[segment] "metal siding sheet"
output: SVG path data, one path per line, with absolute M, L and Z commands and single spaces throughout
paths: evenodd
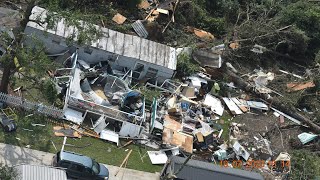
M 75 27 L 73 28 L 73 32 L 75 36 L 74 37 L 74 41 L 77 41 L 78 39 L 78 29 L 79 28 Z
M 73 26 L 69 26 L 65 28 L 64 27 L 64 32 L 63 37 L 68 38 L 68 37 L 73 35 L 74 31 L 74 27 Z
M 140 37 L 147 38 L 148 34 L 148 33 L 145 28 L 141 21 L 139 20 L 138 20 L 133 23 L 131 25 L 135 31 Z
M 64 37 L 64 31 L 65 27 L 64 23 L 64 19 L 60 19 L 62 20 L 58 22 L 57 25 L 56 31 L 56 35 L 63 37 Z
M 161 61 L 165 62 L 166 58 L 166 46 L 164 45 L 162 45 L 161 54 L 160 53 L 161 57 L 160 56 L 161 60 Z
M 37 24 L 37 23 L 29 21 L 27 24 L 28 27 L 37 29 L 43 31 L 44 31 L 44 28 Z
M 100 40 L 101 39 L 98 39 L 95 41 L 90 42 L 92 43 L 91 46 L 97 48 L 99 44 Z M 97 30 L 101 29 L 99 26 L 95 25 L 92 26 Z M 86 22 L 86 27 L 89 27 L 91 25 L 87 23 Z
M 133 59 L 136 55 L 135 54 L 134 47 L 135 45 L 133 43 L 133 39 L 131 35 L 129 35 L 125 34 L 124 37 L 125 35 L 124 47 L 124 51 L 123 55 L 127 57 L 132 57 Z
M 166 67 L 170 68 L 168 69 L 176 70 L 177 63 L 177 59 L 176 50 L 175 48 L 169 47 L 169 55 L 165 56 L 168 57 L 169 57 L 168 64 Z
M 133 58 L 138 59 L 140 59 L 141 49 L 141 40 L 142 38 L 136 36 L 132 36 L 133 40 L 133 44 L 135 55 Z
M 155 64 L 156 60 L 156 55 L 155 57 L 156 51 L 156 42 L 150 41 L 149 44 L 149 52 L 148 61 L 146 62 L 153 63 Z
M 121 55 L 123 55 L 124 49 L 124 45 L 125 37 L 123 33 L 121 33 L 117 32 L 115 44 L 115 53 Z
M 107 34 L 98 41 L 93 43 L 92 46 L 109 52 L 114 53 L 121 55 L 125 55 L 143 61 L 156 64 L 167 68 L 175 70 L 176 68 L 176 61 L 177 61 L 175 49 L 165 45 L 160 44 L 138 37 L 130 35 L 125 35 L 122 33 L 107 29 L 108 28 L 102 28 L 96 25 L 95 26 L 100 29 Z M 49 33 L 56 34 L 66 38 L 75 33 L 75 41 L 77 41 L 78 31 L 76 28 L 71 27 L 67 27 L 63 23 L 63 19 L 57 24 L 57 32 L 52 30 L 47 29 L 46 31 Z M 29 19 L 34 20 L 38 19 L 38 15 L 41 19 L 45 19 L 47 10 L 36 6 L 32 9 L 32 13 Z M 146 33 L 143 24 L 139 21 L 136 22 L 131 25 L 135 26 L 137 31 L 142 33 Z M 42 31 L 46 29 L 32 22 L 28 22 L 28 26 Z M 129 41 L 127 42 L 126 40 L 131 40 L 131 44 L 129 47 Z M 81 24 L 84 24 L 83 21 L 80 21 Z M 46 27 L 47 23 L 42 26 Z
M 140 60 L 144 61 L 148 61 L 149 59 L 149 45 L 150 41 L 141 38 L 141 48 L 140 52 L 141 50 L 140 56 Z
M 165 60 L 161 57 L 163 57 L 164 46 L 162 44 L 158 43 L 157 44 L 156 53 L 156 57 L 157 61 L 156 59 L 156 64 L 160 65 L 161 64 L 165 61 L 162 60 Z
M 109 29 L 109 37 L 107 41 L 107 51 L 114 53 L 115 53 L 115 48 L 116 44 L 117 40 L 116 42 L 117 34 L 117 32 Z
M 98 45 L 98 48 L 103 50 L 107 50 L 107 45 L 109 33 L 109 29 L 103 28 L 102 31 L 104 35 L 104 36 L 101 37 Z
M 164 60 L 163 59 L 165 66 L 166 64 L 166 68 L 169 63 L 170 59 L 170 49 L 167 45 L 165 48 L 165 55 L 166 53 Z

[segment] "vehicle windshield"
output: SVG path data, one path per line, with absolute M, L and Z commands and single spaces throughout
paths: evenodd
M 95 174 L 99 174 L 100 170 L 100 165 L 96 162 L 93 160 L 92 161 L 92 165 L 93 163 L 92 168 L 92 169 Z

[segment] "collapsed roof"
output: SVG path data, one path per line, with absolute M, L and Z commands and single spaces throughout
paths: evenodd
M 96 29 L 100 29 L 103 33 L 103 36 L 96 41 L 91 43 L 91 47 L 95 48 L 119 55 L 132 58 L 139 59 L 139 60 L 165 67 L 169 69 L 175 70 L 177 62 L 176 53 L 176 49 L 165 45 L 136 36 L 125 34 L 95 25 L 93 25 Z M 59 36 L 66 39 L 74 36 L 74 40 L 77 40 L 78 34 L 79 32 L 77 28 L 73 26 L 67 26 L 65 20 L 66 19 L 61 18 L 53 30 L 48 28 L 48 23 L 45 22 L 47 15 L 48 11 L 46 9 L 36 6 L 32 10 L 27 26 L 26 31 L 31 31 L 30 28 L 32 28 Z M 82 20 L 78 22 L 86 26 Z

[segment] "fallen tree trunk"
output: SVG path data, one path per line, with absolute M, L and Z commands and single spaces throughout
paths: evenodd
M 308 118 L 300 114 L 294 107 L 290 106 L 286 106 L 281 102 L 268 94 L 263 94 L 256 91 L 255 92 L 255 87 L 249 83 L 245 81 L 240 77 L 226 68 L 224 68 L 224 73 L 240 88 L 259 97 L 260 97 L 269 103 L 270 103 L 270 105 L 274 107 L 280 111 L 298 120 L 307 125 L 316 133 L 320 133 L 320 127 L 311 120 Z

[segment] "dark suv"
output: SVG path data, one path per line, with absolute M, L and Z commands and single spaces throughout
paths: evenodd
M 89 157 L 71 152 L 63 151 L 59 151 L 53 158 L 53 166 L 65 168 L 67 173 L 68 178 L 80 179 L 87 180 L 108 180 L 109 176 L 109 172 L 105 165 L 98 163 Z

